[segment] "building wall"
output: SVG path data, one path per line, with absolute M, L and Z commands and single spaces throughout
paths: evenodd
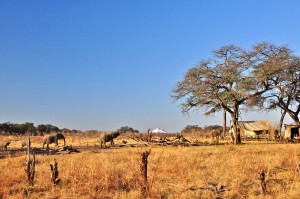
M 242 131 L 244 136 L 251 137 L 255 138 L 257 135 L 254 131 L 251 131 L 243 129 Z
M 297 128 L 297 127 L 293 126 L 285 126 L 284 138 L 287 139 L 291 139 L 291 129 L 293 128 Z M 299 126 L 298 129 L 299 135 L 300 133 L 300 127 Z

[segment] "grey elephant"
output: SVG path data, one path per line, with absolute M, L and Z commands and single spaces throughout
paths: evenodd
M 218 143 L 220 138 L 221 132 L 220 130 L 214 130 L 211 132 L 212 140 L 214 140 Z
M 104 144 L 105 149 L 106 147 L 106 142 L 110 142 L 112 146 L 113 144 L 114 146 L 114 142 L 113 139 L 119 136 L 120 135 L 122 134 L 119 132 L 114 132 L 110 133 L 104 133 L 100 135 L 100 144 L 102 149 L 102 144 Z
M 1 144 L 1 150 L 3 151 L 7 151 L 7 149 L 8 145 L 12 142 L 8 141 L 3 141 Z
M 50 148 L 49 147 L 49 144 L 55 143 L 57 147 L 58 145 L 58 140 L 60 139 L 64 140 L 64 147 L 66 143 L 65 140 L 65 136 L 63 134 L 59 133 L 58 133 L 53 135 L 48 135 L 44 136 L 43 141 L 43 147 L 44 149 L 44 145 L 47 144 L 46 149 Z

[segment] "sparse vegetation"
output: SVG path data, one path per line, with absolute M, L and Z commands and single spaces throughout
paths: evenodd
M 245 144 L 238 146 L 227 144 L 221 141 L 221 145 L 179 147 L 169 146 L 162 147 L 154 145 L 150 147 L 127 147 L 104 149 L 100 149 L 98 141 L 97 147 L 81 148 L 81 153 L 75 153 L 64 155 L 37 155 L 34 185 L 28 186 L 24 171 L 25 151 L 13 156 L 9 155 L 0 159 L 0 198 L 111 198 L 141 198 L 141 191 L 144 180 L 140 173 L 141 153 L 151 148 L 151 154 L 148 158 L 147 179 L 149 193 L 148 198 L 250 198 L 299 198 L 300 177 L 295 168 L 300 158 L 300 144 L 277 144 L 273 142 L 259 141 L 244 142 Z M 49 165 L 54 159 L 59 163 L 59 177 L 61 181 L 54 188 L 49 178 Z M 94 143 L 95 137 L 78 138 L 69 136 L 66 141 L 70 144 L 73 139 L 73 146 L 86 147 L 85 142 Z M 261 181 L 259 177 L 261 170 L 265 170 L 265 179 L 268 193 L 264 195 L 261 189 Z M 41 148 L 42 137 L 34 136 L 32 140 L 32 146 Z M 20 143 L 12 142 L 12 149 L 20 148 Z M 115 139 L 116 145 L 121 144 L 124 137 Z M 7 137 L 8 140 L 13 140 L 13 137 Z M 241 172 L 232 172 L 237 170 Z

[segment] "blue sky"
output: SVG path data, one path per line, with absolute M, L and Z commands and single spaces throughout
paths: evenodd
M 60 128 L 108 130 L 115 130 L 123 126 L 129 126 L 140 131 L 158 127 L 170 132 L 177 132 L 190 124 L 202 126 L 216 124 L 222 125 L 222 113 L 207 117 L 201 112 L 191 112 L 189 116 L 182 116 L 178 103 L 174 103 L 170 96 L 177 81 L 181 81 L 185 72 L 201 60 L 211 57 L 211 51 L 224 45 L 233 44 L 246 48 L 263 41 L 279 44 L 287 44 L 298 56 L 300 52 L 300 2 L 288 0 L 284 1 L 268 0 L 239 1 L 237 0 L 187 1 L 165 0 L 138 1 L 132 0 L 80 1 L 72 0 L 18 1 L 0 0 L 0 122 L 32 122 L 36 124 L 53 124 Z M 242 120 L 268 119 L 272 122 L 278 122 L 279 113 L 249 113 L 242 113 Z M 287 122 L 291 121 L 287 115 Z

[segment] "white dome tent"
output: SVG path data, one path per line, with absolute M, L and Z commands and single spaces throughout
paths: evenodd
M 159 128 L 157 128 L 153 130 L 152 133 L 168 133 L 163 130 Z

